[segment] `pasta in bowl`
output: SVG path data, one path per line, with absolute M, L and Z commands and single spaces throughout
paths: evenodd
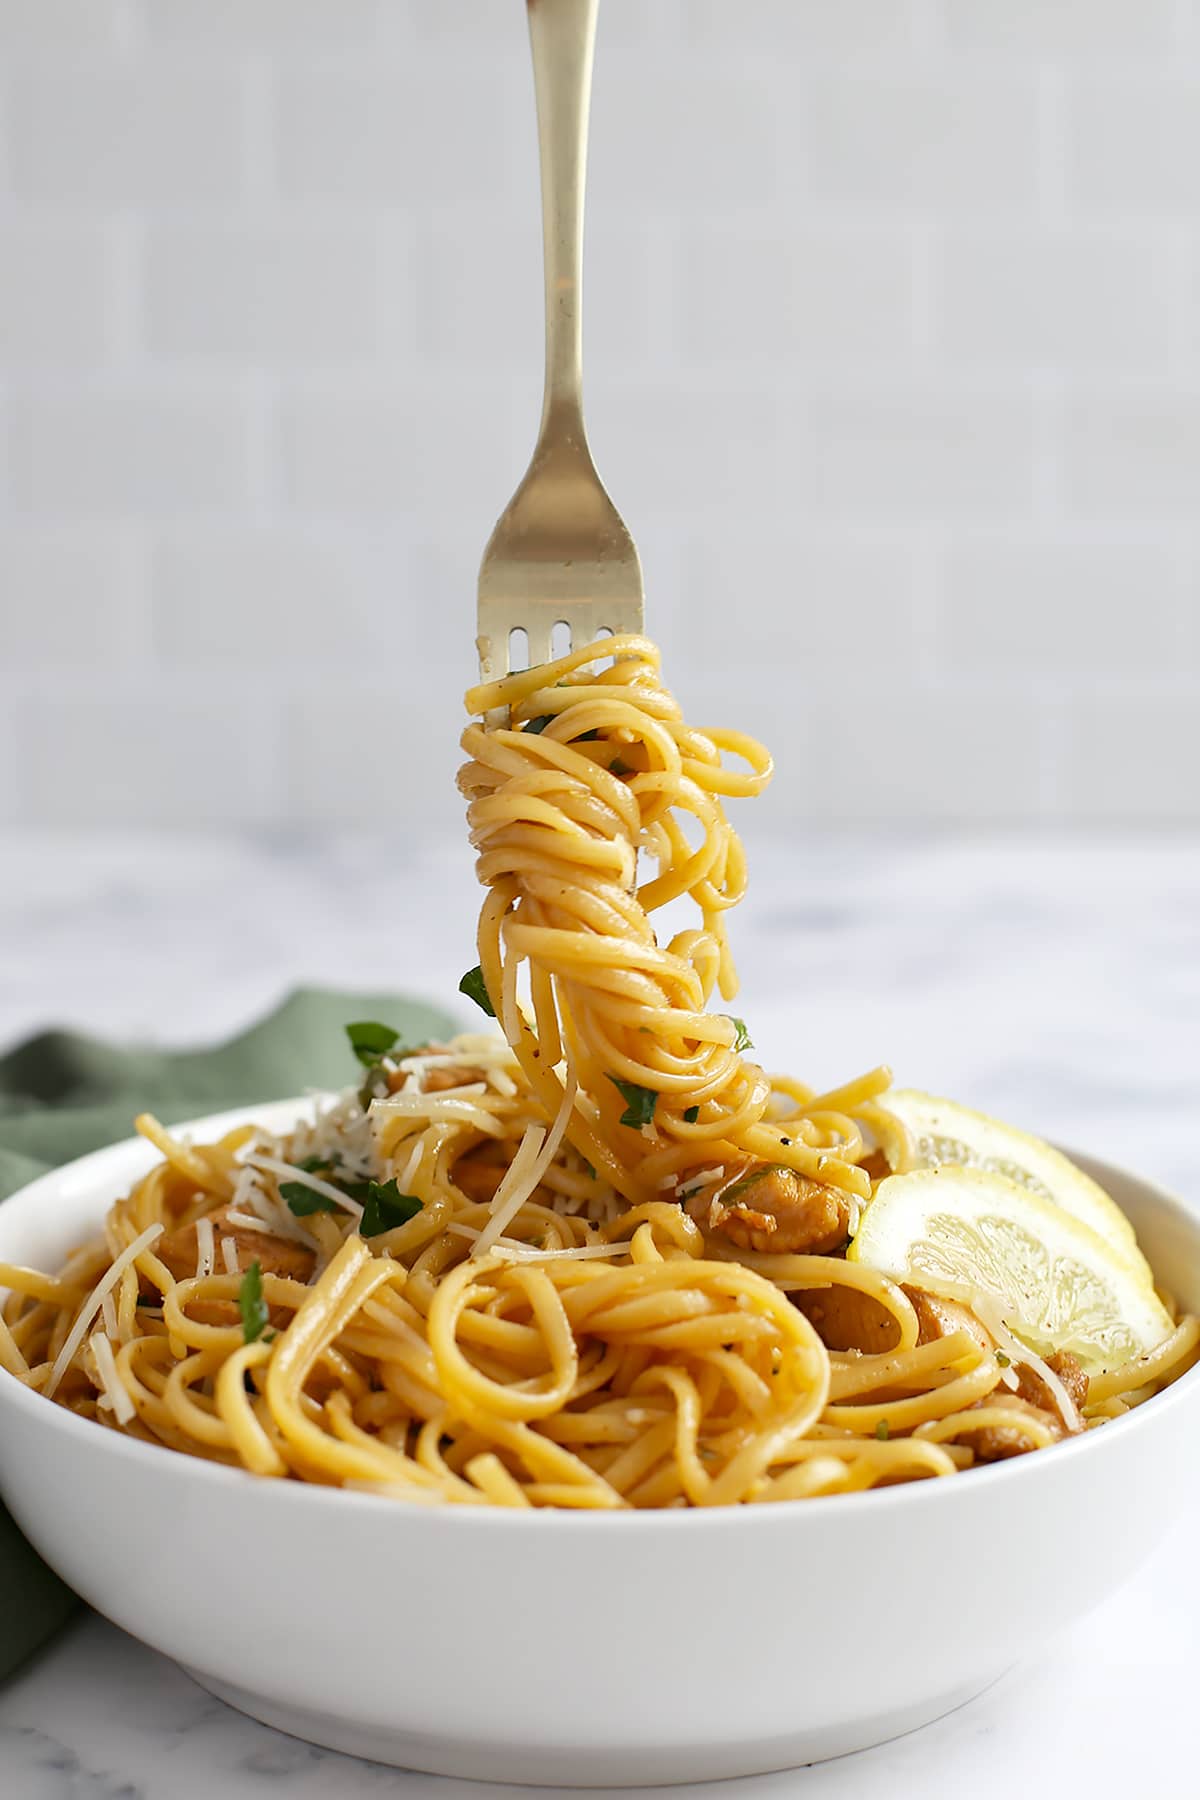
M 709 1005 L 737 991 L 725 920 L 745 889 L 746 863 L 723 802 L 763 787 L 771 760 L 750 738 L 688 727 L 645 639 L 611 640 L 471 692 L 461 780 L 483 889 L 477 964 L 461 986 L 497 1023 L 444 1044 L 402 1045 L 383 1020 L 347 1024 L 358 1077 L 342 1094 L 163 1130 L 58 1172 L 0 1211 L 0 1350 L 5 1496 L 37 1545 L 87 1597 L 252 1713 L 322 1741 L 435 1771 L 563 1782 L 682 1779 L 778 1767 L 874 1741 L 943 1710 L 999 1672 L 1027 1639 L 1078 1612 L 1154 1538 L 1188 1452 L 1182 1416 L 1196 1404 L 1197 1229 L 1164 1197 L 948 1101 L 893 1086 L 884 1067 L 820 1091 L 757 1064 L 744 1022 Z M 1046 1563 L 1026 1585 L 1010 1580 L 996 1549 L 1014 1525 L 1037 1531 Z M 861 1641 L 860 1616 L 882 1598 L 906 1624 L 905 1655 Z M 753 1643 L 745 1668 L 720 1670 L 725 1713 L 707 1704 L 714 1645 Z M 378 1653 L 402 1622 L 404 1691 Z M 941 1605 L 961 1623 L 953 1655 L 936 1620 Z M 654 916 L 693 907 L 661 940 Z
M 1100 1186 L 1048 1147 L 1006 1132 L 1013 1154 L 1040 1155 L 1073 1203 L 1101 1210 L 1095 1226 L 991 1172 L 952 1165 L 877 1176 L 853 1226 L 838 1191 L 774 1165 L 717 1164 L 632 1207 L 568 1146 L 547 1159 L 519 1062 L 501 1039 L 466 1033 L 432 1050 L 375 1049 L 363 1082 L 313 1105 L 283 1133 L 245 1122 L 209 1142 L 141 1120 L 148 1146 L 163 1155 L 54 1275 L 0 1260 L 9 1295 L 0 1340 L 7 1368 L 34 1391 L 116 1431 L 262 1476 L 373 1490 L 404 1502 L 593 1509 L 709 1507 L 811 1498 L 951 1475 L 1060 1443 L 1143 1403 L 1195 1359 L 1200 1324 L 1163 1304 L 1126 1221 Z M 896 1112 L 843 1094 L 837 1104 L 872 1113 L 895 1161 L 919 1159 L 899 1121 L 918 1096 L 899 1096 Z M 784 1138 L 827 1111 L 789 1086 Z M 382 1043 L 388 1029 L 360 1021 L 350 1034 Z M 540 1157 L 517 1187 L 522 1146 Z M 1032 1279 L 1031 1218 L 1044 1280 Z M 1127 1235 L 1103 1239 L 1109 1210 Z M 904 1223 L 916 1203 L 924 1237 Z M 977 1118 L 940 1102 L 947 1118 Z
M 863 1747 L 935 1717 L 979 1690 L 1126 1579 L 1193 1501 L 1200 1439 L 1200 1376 L 1193 1368 L 1148 1404 L 1036 1454 L 1018 1455 L 957 1476 L 771 1505 L 606 1510 L 400 1503 L 383 1493 L 254 1475 L 103 1428 L 11 1379 L 0 1379 L 0 1490 L 23 1530 L 64 1578 L 108 1617 L 183 1664 L 213 1692 L 265 1722 L 336 1748 L 442 1774 L 566 1785 L 715 1778 L 778 1768 Z M 154 1148 L 133 1140 L 54 1173 L 0 1207 L 0 1261 L 53 1267 L 99 1228 L 112 1201 L 152 1170 Z M 1086 1166 L 1130 1217 L 1157 1275 L 1193 1310 L 1200 1302 L 1200 1226 L 1179 1203 L 1134 1176 L 1089 1161 Z M 286 1136 L 310 1108 L 298 1100 L 195 1123 L 188 1135 L 212 1142 L 249 1125 Z M 720 1660 L 720 1704 L 712 1700 L 714 1655 Z

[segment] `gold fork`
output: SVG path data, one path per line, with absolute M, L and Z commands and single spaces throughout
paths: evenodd
M 482 679 L 492 680 L 510 672 L 510 634 L 525 631 L 529 668 L 550 659 L 553 628 L 564 624 L 575 648 L 606 634 L 640 633 L 643 628 L 644 589 L 638 552 L 597 473 L 587 440 L 582 411 L 582 244 L 588 113 L 598 0 L 527 0 L 536 90 L 543 213 L 546 341 L 544 404 L 538 438 L 528 470 L 492 533 L 479 571 L 477 639 Z

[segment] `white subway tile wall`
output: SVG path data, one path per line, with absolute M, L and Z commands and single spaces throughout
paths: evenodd
M 774 825 L 1200 822 L 1200 0 L 601 0 L 589 199 L 587 330 L 589 406 L 598 461 L 644 552 L 651 624 L 688 711 L 761 731 L 779 756 Z M 540 405 L 540 231 L 532 89 L 521 0 L 0 0 L 0 822 L 448 825 L 461 690 L 472 675 L 474 580 L 481 547 L 528 457 Z

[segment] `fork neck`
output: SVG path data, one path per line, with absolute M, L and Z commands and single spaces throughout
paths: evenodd
M 543 211 L 546 343 L 545 386 L 540 441 L 553 437 L 587 450 L 582 407 L 582 253 L 588 119 L 598 0 L 527 0 L 536 93 Z

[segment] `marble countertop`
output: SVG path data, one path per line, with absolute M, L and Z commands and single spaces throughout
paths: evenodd
M 752 890 L 734 929 L 746 1014 L 763 1060 L 827 1085 L 885 1059 L 902 1081 L 958 1097 L 1142 1171 L 1200 1204 L 1194 1129 L 1200 1092 L 1200 841 L 1147 838 L 812 839 L 751 843 Z M 471 962 L 476 891 L 461 840 L 402 842 L 339 837 L 242 839 L 160 834 L 0 837 L 0 1045 L 51 1022 L 173 1045 L 217 1038 L 239 1028 L 297 983 L 410 988 L 444 1003 Z M 749 1800 L 894 1800 L 897 1794 L 996 1796 L 1085 1791 L 1094 1799 L 1184 1790 L 1196 1759 L 1193 1715 L 1200 1539 L 1181 1529 L 1155 1550 L 1138 1577 L 1065 1636 L 1042 1646 L 986 1694 L 946 1719 L 889 1745 L 807 1770 L 694 1791 Z M 260 1800 L 282 1791 L 309 1800 L 517 1793 L 384 1769 L 287 1739 L 224 1708 L 170 1663 L 94 1616 L 85 1616 L 0 1693 L 0 1789 L 8 1800 Z

